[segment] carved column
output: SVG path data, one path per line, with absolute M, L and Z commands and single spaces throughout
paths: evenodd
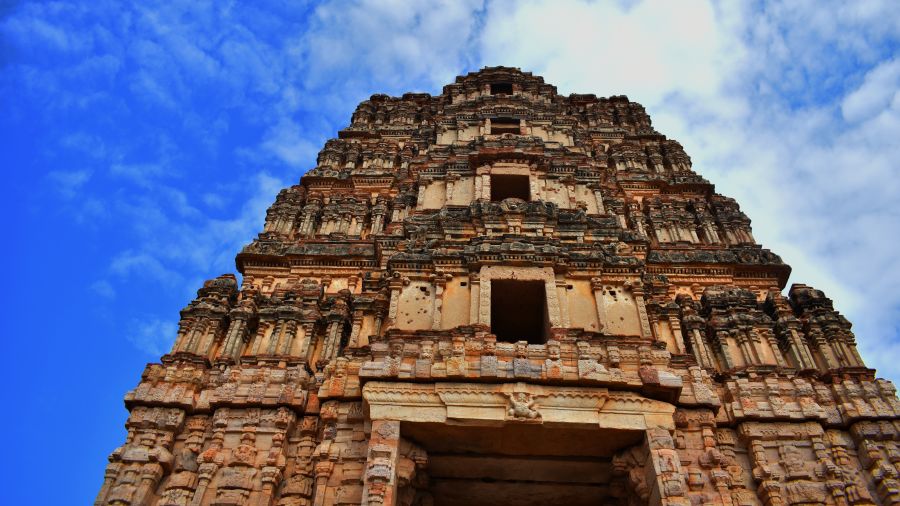
M 146 463 L 141 466 L 140 473 L 140 481 L 137 489 L 134 494 L 132 502 L 133 505 L 141 505 L 149 503 L 149 499 L 153 496 L 153 492 L 163 475 L 164 471 L 161 465 L 157 463 Z
M 653 338 L 652 333 L 646 308 L 644 296 L 645 292 L 642 284 L 638 283 L 634 283 L 631 288 L 637 308 L 637 312 L 641 328 L 641 336 L 644 338 Z
M 714 331 L 720 354 L 725 370 L 735 369 L 736 365 L 732 356 L 728 339 L 730 332 L 728 329 L 720 328 L 716 328 Z
M 433 301 L 432 322 L 432 330 L 440 330 L 442 326 L 442 316 L 443 296 L 446 284 L 449 279 L 452 279 L 452 276 L 439 274 L 434 278 L 435 293 Z
M 563 327 L 568 326 L 563 324 L 562 305 L 555 280 L 552 276 L 545 280 L 545 289 L 548 319 L 551 327 Z M 488 299 L 488 306 L 487 311 L 490 312 L 490 299 Z
M 403 286 L 409 283 L 409 279 L 401 278 L 396 273 L 395 276 L 389 283 L 390 293 L 390 297 L 388 317 L 391 323 L 395 322 L 398 313 L 399 301 L 402 289 Z
M 106 498 L 110 490 L 121 470 L 121 464 L 117 463 L 110 463 L 107 467 L 105 471 L 103 484 L 95 500 L 94 505 L 99 506 L 106 504 Z
M 311 359 L 314 350 L 316 337 L 315 319 L 308 319 L 304 318 L 301 324 L 303 332 L 304 340 L 300 347 L 302 356 L 301 358 L 308 363 Z
M 685 317 L 685 328 L 694 353 L 694 355 L 700 365 L 705 368 L 712 369 L 716 369 L 716 361 L 707 344 L 704 334 L 704 323 L 698 316 L 695 320 L 689 320 Z
M 470 304 L 469 323 L 474 324 L 479 323 L 480 291 L 480 279 L 479 274 L 474 272 L 469 274 L 470 296 Z
M 490 174 L 482 174 L 481 177 L 481 198 L 487 200 L 491 200 L 491 185 Z
M 187 325 L 188 329 L 185 338 L 184 338 L 178 351 L 192 353 L 196 345 L 197 335 L 200 331 L 199 327 L 202 325 L 202 318 L 190 318 Z
M 227 408 L 219 408 L 213 417 L 213 421 L 214 431 L 211 440 L 211 446 L 199 456 L 198 484 L 189 506 L 201 506 L 203 503 L 203 498 L 209 485 L 222 462 L 223 457 L 220 453 L 224 444 L 225 434 L 225 430 L 227 426 Z
M 364 315 L 362 309 L 355 309 L 351 321 L 351 329 L 350 336 L 348 340 L 348 348 L 355 348 L 359 346 L 359 339 Z
M 775 358 L 777 364 L 781 367 L 786 367 L 789 366 L 781 351 L 774 333 L 770 328 L 763 328 L 756 331 L 761 334 L 768 344 Z
M 686 353 L 686 349 L 681 328 L 681 323 L 676 314 L 670 313 L 667 317 L 672 334 L 674 338 L 677 350 L 677 353 L 682 354 Z
M 219 358 L 223 358 L 233 360 L 237 360 L 240 353 L 240 345 L 245 341 L 248 328 L 246 316 L 233 311 L 231 324 L 227 332 L 225 340 L 219 354 Z
M 363 489 L 362 505 L 394 506 L 397 502 L 397 466 L 399 454 L 400 434 L 400 422 L 388 420 L 373 420 L 368 448 Z
M 274 328 L 268 340 L 266 348 L 266 354 L 270 355 L 274 355 L 276 351 L 277 344 L 281 339 L 283 333 L 286 326 L 286 322 L 280 318 L 274 322 Z
M 424 207 L 425 200 L 425 196 L 427 185 L 430 181 L 429 181 L 424 178 L 420 180 L 418 190 L 416 207 L 420 209 Z
M 740 328 L 731 330 L 731 333 L 735 339 L 742 353 L 744 360 L 747 365 L 757 364 L 761 363 L 759 359 L 750 335 L 753 330 L 750 328 Z
M 606 214 L 605 206 L 603 201 L 602 192 L 598 189 L 593 191 L 598 211 L 598 214 Z
M 591 279 L 591 285 L 594 296 L 598 321 L 599 329 L 605 328 L 606 316 L 605 302 L 603 295 L 603 289 L 602 278 L 596 277 Z
M 448 173 L 445 179 L 446 184 L 445 193 L 445 205 L 450 205 L 452 201 L 455 187 L 456 183 L 460 178 L 458 174 L 452 173 Z
M 885 450 L 887 445 L 893 444 L 893 440 L 899 436 L 891 422 L 861 422 L 851 426 L 851 432 L 857 443 L 859 460 L 875 484 L 877 493 L 883 504 L 900 504 L 900 472 L 897 468 L 896 463 L 887 458 Z
M 478 323 L 490 326 L 491 322 L 491 316 L 490 312 L 491 302 L 491 279 L 482 279 L 479 290 L 478 315 L 477 323 Z
M 289 355 L 298 329 L 298 322 L 294 319 L 286 321 L 286 327 L 284 331 L 280 345 L 279 353 L 282 355 Z
M 816 369 L 816 363 L 809 349 L 798 331 L 800 325 L 798 321 L 793 326 L 787 326 L 782 333 L 782 338 L 786 343 L 789 352 L 800 370 L 812 370 Z
M 371 235 L 376 235 L 382 232 L 384 224 L 384 211 L 377 208 L 373 210 L 371 227 L 370 232 Z
M 667 429 L 647 429 L 645 442 L 649 451 L 653 474 L 656 478 L 655 489 L 651 491 L 650 503 L 665 506 L 688 506 L 688 501 L 685 496 L 687 489 L 684 477 L 684 473 L 671 435 Z
M 314 506 L 326 506 L 326 494 L 328 482 L 334 470 L 335 463 L 330 460 L 319 461 L 315 466 L 315 489 Z
M 555 283 L 555 290 L 558 296 L 559 302 L 559 308 L 561 327 L 569 328 L 570 324 L 570 318 L 567 288 L 567 283 L 565 279 L 557 279 Z
M 824 361 L 827 369 L 836 369 L 840 367 L 840 363 L 836 359 L 830 345 L 825 338 L 823 332 L 818 327 L 812 327 L 807 332 L 807 337 L 813 344 Z

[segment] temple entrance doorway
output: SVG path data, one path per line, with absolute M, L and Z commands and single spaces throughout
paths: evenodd
M 399 496 L 413 499 L 412 504 L 432 504 L 436 506 L 484 506 L 502 504 L 513 504 L 520 506 L 621 504 L 619 498 L 614 497 L 612 459 L 616 453 L 643 442 L 644 431 L 591 428 L 555 428 L 537 424 L 508 425 L 503 427 L 440 424 L 436 423 L 401 423 L 401 436 L 427 452 L 427 479 L 417 480 L 417 490 L 407 490 Z

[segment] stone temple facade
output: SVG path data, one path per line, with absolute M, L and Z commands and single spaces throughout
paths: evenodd
M 644 108 L 624 96 L 561 95 L 541 78 L 514 68 L 495 67 L 459 77 L 440 94 L 375 95 L 358 106 L 349 126 L 328 142 L 299 184 L 283 190 L 267 213 L 264 231 L 235 258 L 242 282 L 229 273 L 206 282 L 183 312 L 173 350 L 145 370 L 137 387 L 126 395 L 128 439 L 112 453 L 96 505 L 257 505 L 261 506 L 390 505 L 877 505 L 900 504 L 900 404 L 891 383 L 876 378 L 860 359 L 848 322 L 821 291 L 798 283 L 783 293 L 791 268 L 754 241 L 749 221 L 733 199 L 715 193 L 713 185 L 694 172 L 681 144 L 655 131 Z

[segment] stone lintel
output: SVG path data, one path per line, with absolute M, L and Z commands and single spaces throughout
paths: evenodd
M 561 387 L 524 383 L 488 384 L 454 383 L 418 384 L 391 382 L 368 382 L 363 388 L 363 396 L 371 420 L 395 420 L 403 422 L 436 423 L 452 423 L 495 426 L 501 426 L 510 423 L 536 423 L 551 426 L 573 427 L 577 426 L 640 431 L 656 428 L 674 430 L 673 414 L 676 407 L 668 403 L 645 398 L 638 394 L 597 388 Z

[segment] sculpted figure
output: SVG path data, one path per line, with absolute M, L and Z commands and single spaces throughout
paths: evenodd
M 535 408 L 535 403 L 531 395 L 523 392 L 519 392 L 514 394 L 507 394 L 510 403 L 510 407 L 507 411 L 509 416 L 519 419 L 526 419 L 530 420 L 537 419 L 540 415 Z

